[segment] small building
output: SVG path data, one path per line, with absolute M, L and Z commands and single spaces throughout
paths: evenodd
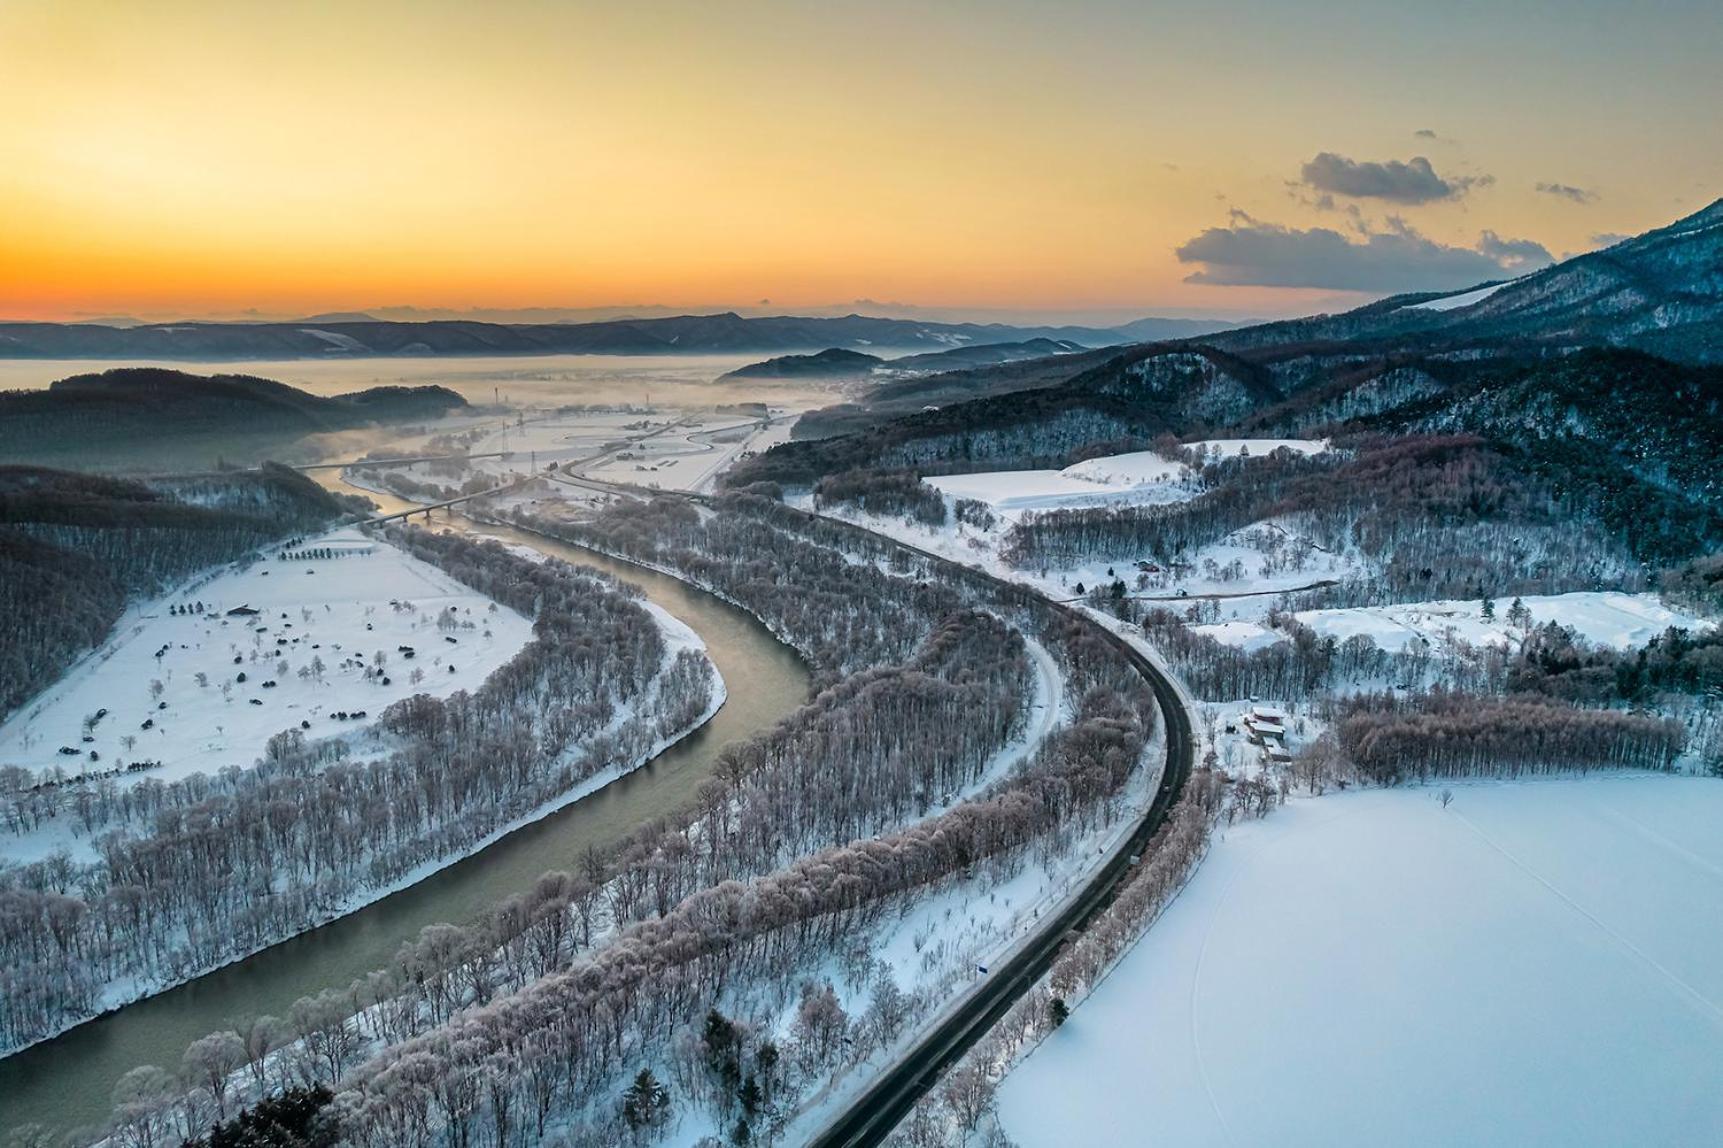
M 259 615 L 260 611 L 247 605 L 241 605 L 227 611 L 227 616 L 234 617 L 249 617 Z
M 1285 736 L 1285 726 L 1277 722 L 1259 720 L 1254 714 L 1245 720 L 1248 739 L 1254 744 L 1261 746 L 1272 744 L 1283 744 Z

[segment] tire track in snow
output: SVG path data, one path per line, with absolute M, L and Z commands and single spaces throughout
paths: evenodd
M 1593 800 L 1592 806 L 1605 817 L 1616 822 L 1643 839 L 1662 848 L 1687 862 L 1695 869 L 1708 874 L 1723 883 L 1723 867 L 1692 851 L 1661 832 L 1615 807 Z
M 1489 847 L 1595 927 L 1624 951 L 1636 958 L 1660 977 L 1675 991 L 1675 995 L 1713 1023 L 1723 1028 L 1723 1008 L 1573 898 L 1531 866 L 1522 861 L 1462 813 L 1451 809 L 1447 810 Z
M 1199 1035 L 1197 1016 L 1198 999 L 1205 961 L 1216 926 L 1222 913 L 1250 859 L 1248 854 L 1236 863 L 1209 917 L 1193 970 L 1187 1012 L 1193 1064 L 1226 1143 L 1236 1143 L 1229 1123 L 1219 1103 L 1209 1075 Z

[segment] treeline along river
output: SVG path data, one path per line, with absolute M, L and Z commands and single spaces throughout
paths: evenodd
M 32 1121 L 59 1131 L 97 1124 L 107 1116 L 111 1090 L 122 1074 L 142 1063 L 174 1069 L 188 1043 L 235 1020 L 260 1015 L 283 1015 L 297 998 L 347 984 L 382 965 L 428 924 L 472 922 L 509 895 L 526 891 L 547 870 L 573 870 L 588 846 L 604 847 L 692 802 L 723 747 L 771 727 L 805 700 L 811 679 L 803 662 L 750 615 L 676 579 L 544 538 L 500 527 L 477 527 L 438 515 L 431 526 L 468 529 L 604 570 L 641 587 L 647 597 L 699 633 L 728 690 L 728 699 L 713 720 L 632 774 L 381 901 L 198 979 L 79 1026 L 60 1036 L 0 1061 L 0 1138 Z M 386 496 L 364 492 L 390 512 L 411 505 Z M 346 493 L 355 492 L 332 475 L 322 481 Z

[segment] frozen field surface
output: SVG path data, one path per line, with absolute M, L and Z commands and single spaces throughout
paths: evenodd
M 1512 599 L 1494 601 L 1494 619 L 1484 620 L 1481 600 L 1420 602 L 1388 606 L 1303 611 L 1295 617 L 1318 633 L 1341 641 L 1358 634 L 1368 635 L 1383 649 L 1402 650 L 1421 639 L 1435 647 L 1451 638 L 1473 645 L 1510 645 L 1518 640 L 1506 617 Z M 1553 621 L 1576 631 L 1584 640 L 1620 650 L 1643 645 L 1672 626 L 1692 630 L 1711 629 L 1712 623 L 1666 608 L 1655 595 L 1614 592 L 1580 592 L 1560 595 L 1525 597 L 1523 601 L 1537 626 Z
M 1285 634 L 1254 622 L 1234 620 L 1217 623 L 1197 625 L 1190 627 L 1194 632 L 1210 637 L 1224 644 L 1236 646 L 1250 653 L 1270 647 L 1280 642 L 1289 640 Z
M 1435 788 L 1351 793 L 1291 802 L 1266 820 L 1226 830 L 1184 894 L 1071 1019 L 1008 1077 L 1000 1090 L 1001 1122 L 1023 1148 L 1075 1145 L 1691 1145 L 1723 1143 L 1723 959 L 1723 781 L 1659 776 L 1456 786 L 1452 806 L 1442 809 Z
M 579 469 L 581 474 L 592 479 L 673 490 L 702 491 L 711 489 L 718 476 L 748 454 L 756 453 L 788 439 L 795 416 L 778 409 L 767 419 L 726 414 L 686 414 L 668 431 L 642 439 L 596 463 Z
M 244 571 L 230 567 L 181 592 L 131 608 L 122 617 L 109 641 L 0 726 L 0 763 L 39 769 L 59 765 L 71 774 L 142 760 L 161 765 L 119 777 L 124 784 L 146 778 L 167 780 L 256 762 L 270 735 L 309 721 L 308 738 L 361 729 L 394 701 L 422 692 L 440 696 L 475 687 L 531 640 L 531 622 L 389 545 L 346 528 L 306 541 L 294 551 L 325 550 L 340 556 L 305 560 L 261 559 Z M 205 613 L 173 615 L 169 607 L 202 601 Z M 84 720 L 103 708 L 109 711 L 90 729 L 86 743 Z M 229 615 L 241 607 L 255 615 Z
M 997 511 L 1012 512 L 1073 507 L 1176 502 L 1193 497 L 1198 492 L 1187 469 L 1150 451 L 1085 460 L 1062 470 L 1027 470 L 988 472 L 927 478 L 926 482 L 950 498 L 972 499 L 987 503 Z

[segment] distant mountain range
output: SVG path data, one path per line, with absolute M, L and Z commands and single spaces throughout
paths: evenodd
M 465 321 L 398 322 L 335 314 L 293 322 L 148 324 L 128 326 L 87 323 L 0 323 L 0 358 L 57 358 L 199 360 L 461 355 L 751 353 L 769 354 L 839 348 L 868 352 L 938 350 L 1040 339 L 1067 341 L 1091 347 L 1158 339 L 1194 337 L 1225 329 L 1229 324 L 1215 321 L 1149 318 L 1115 329 L 1075 326 L 1019 327 L 1000 324 L 944 323 L 850 315 L 841 317 L 746 317 L 731 313 L 557 324 L 505 324 Z
M 739 379 L 770 379 L 774 378 L 825 379 L 865 376 L 877 370 L 899 375 L 924 374 L 1080 352 L 1088 348 L 1070 340 L 1035 338 L 1022 341 L 982 344 L 892 358 L 833 347 L 815 354 L 782 356 L 738 368 L 723 377 Z
M 927 474 L 1067 465 L 1082 457 L 1209 437 L 1324 437 L 1360 443 L 1396 436 L 1472 436 L 1557 493 L 1586 502 L 1643 556 L 1687 555 L 1723 539 L 1723 317 L 1723 205 L 1722 201 L 1679 222 L 1513 281 L 1458 293 L 1405 295 L 1347 313 L 1220 332 L 1203 338 L 1083 352 L 886 383 L 857 399 L 803 416 L 795 440 L 740 464 L 728 480 L 802 486 L 851 468 L 905 469 Z

